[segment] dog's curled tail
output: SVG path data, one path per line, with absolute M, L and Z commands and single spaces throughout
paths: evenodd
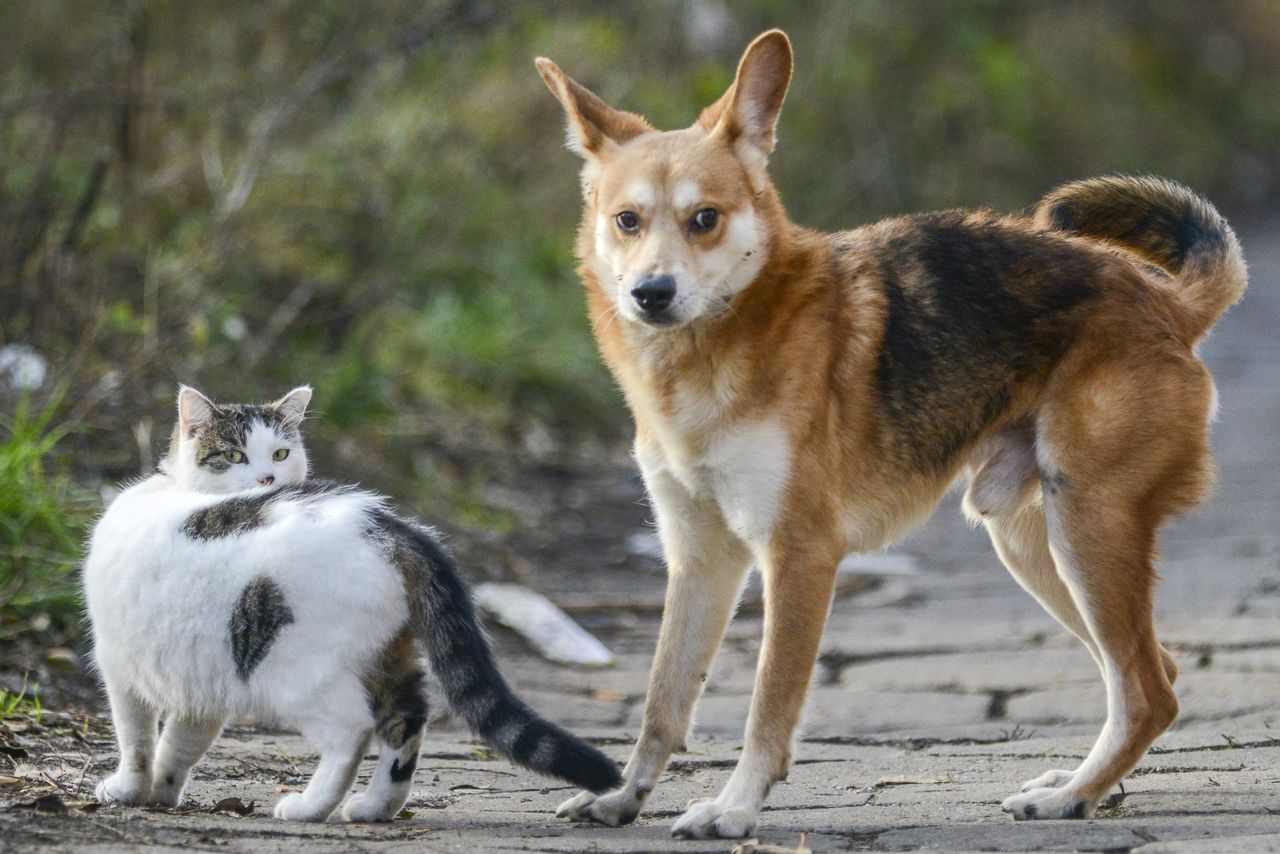
M 1117 244 L 1171 274 L 1175 313 L 1187 341 L 1201 338 L 1225 311 L 1242 297 L 1247 281 L 1246 267 L 1239 241 L 1226 221 L 1208 201 L 1180 184 L 1155 177 L 1106 176 L 1069 183 L 1054 190 L 1037 205 L 1033 217 L 1039 226 Z
M 464 718 L 472 729 L 510 760 L 531 770 L 557 777 L 597 793 L 622 785 L 617 765 L 594 747 L 544 719 L 515 696 L 496 666 L 487 640 L 477 620 L 469 589 L 456 573 L 448 553 L 427 528 L 383 510 L 374 517 L 376 535 L 391 551 L 391 558 L 404 572 L 412 627 L 422 641 L 428 661 L 442 685 L 449 706 Z

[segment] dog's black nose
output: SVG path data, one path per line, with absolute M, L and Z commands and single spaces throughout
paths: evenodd
M 641 309 L 650 315 L 655 314 L 667 308 L 672 302 L 676 293 L 676 285 L 674 277 L 670 275 L 663 275 L 649 278 L 643 281 L 630 292 Z

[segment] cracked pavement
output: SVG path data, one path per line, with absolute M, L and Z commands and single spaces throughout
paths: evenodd
M 1202 349 L 1219 385 L 1222 412 L 1212 432 L 1221 473 L 1217 492 L 1201 509 L 1165 530 L 1157 602 L 1158 633 L 1179 664 L 1180 717 L 1093 820 L 1015 823 L 1000 811 L 1000 800 L 1050 767 L 1073 767 L 1087 752 L 1103 721 L 1104 688 L 1091 658 L 1002 569 L 983 533 L 966 527 L 953 494 L 925 528 L 894 549 L 915 559 L 915 573 L 886 575 L 873 592 L 840 596 L 833 607 L 790 779 L 776 787 L 760 819 L 760 840 L 793 846 L 805 830 L 812 850 L 1062 850 L 1154 852 L 1280 850 L 1280 401 L 1280 243 L 1251 240 L 1244 236 L 1253 278 L 1246 300 L 1226 317 Z M 91 814 L 50 815 L 9 808 L 0 811 L 6 851 L 124 851 L 147 845 L 176 849 L 325 851 L 728 852 L 733 843 L 672 841 L 668 830 L 688 799 L 715 795 L 738 755 L 758 647 L 760 614 L 750 609 L 735 619 L 708 683 L 687 752 L 677 755 L 635 825 L 620 829 L 567 824 L 552 812 L 572 791 L 493 758 L 446 720 L 429 733 L 409 807 L 414 817 L 384 826 L 306 825 L 277 822 L 268 816 L 280 786 L 298 786 L 316 760 L 300 738 L 238 728 L 220 739 L 189 790 L 197 808 L 234 795 L 258 805 L 252 814 L 101 809 Z M 509 634 L 494 632 L 504 669 L 531 705 L 625 759 L 640 722 L 645 678 L 659 622 L 650 604 L 576 614 L 618 654 L 617 666 L 599 671 L 565 669 L 534 658 Z M 92 781 L 112 760 L 109 745 L 99 744 L 87 761 Z M 637 506 L 637 531 L 646 512 Z

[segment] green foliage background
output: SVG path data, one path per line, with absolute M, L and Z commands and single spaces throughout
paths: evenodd
M 607 99 L 664 127 L 683 126 L 728 85 L 742 46 L 761 29 L 781 25 L 793 38 L 798 64 L 771 168 L 796 220 L 823 228 L 845 227 L 903 211 L 951 206 L 1025 207 L 1056 182 L 1102 171 L 1154 172 L 1188 182 L 1237 217 L 1261 212 L 1280 187 L 1280 5 L 1269 0 L 1086 2 L 782 2 L 354 2 L 45 2 L 0 4 L 0 343 L 29 343 L 52 361 L 51 387 L 66 388 L 54 421 L 79 427 L 42 458 L 89 486 L 135 473 L 164 445 L 176 383 L 189 382 L 220 399 L 271 399 L 299 382 L 315 385 L 317 416 L 308 435 L 326 474 L 363 480 L 466 527 L 501 532 L 514 524 L 476 491 L 487 479 L 509 476 L 512 458 L 570 456 L 585 442 L 615 443 L 626 436 L 626 414 L 592 346 L 570 253 L 578 211 L 575 158 L 563 149 L 562 116 L 533 70 L 532 57 L 546 54 Z M 16 412 L 18 397 L 0 385 L 2 411 Z M 62 483 L 32 501 L 66 501 Z

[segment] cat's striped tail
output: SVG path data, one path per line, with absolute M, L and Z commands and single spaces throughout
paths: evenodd
M 594 747 L 542 718 L 515 696 L 495 664 L 488 641 L 477 622 L 469 589 L 457 574 L 449 555 L 428 529 L 386 511 L 376 511 L 373 520 L 380 538 L 385 537 L 392 559 L 405 576 L 412 628 L 424 645 L 429 664 L 443 687 L 449 706 L 467 721 L 473 730 L 505 756 L 520 765 L 543 774 L 555 776 L 597 793 L 609 790 L 622 784 L 616 764 Z

